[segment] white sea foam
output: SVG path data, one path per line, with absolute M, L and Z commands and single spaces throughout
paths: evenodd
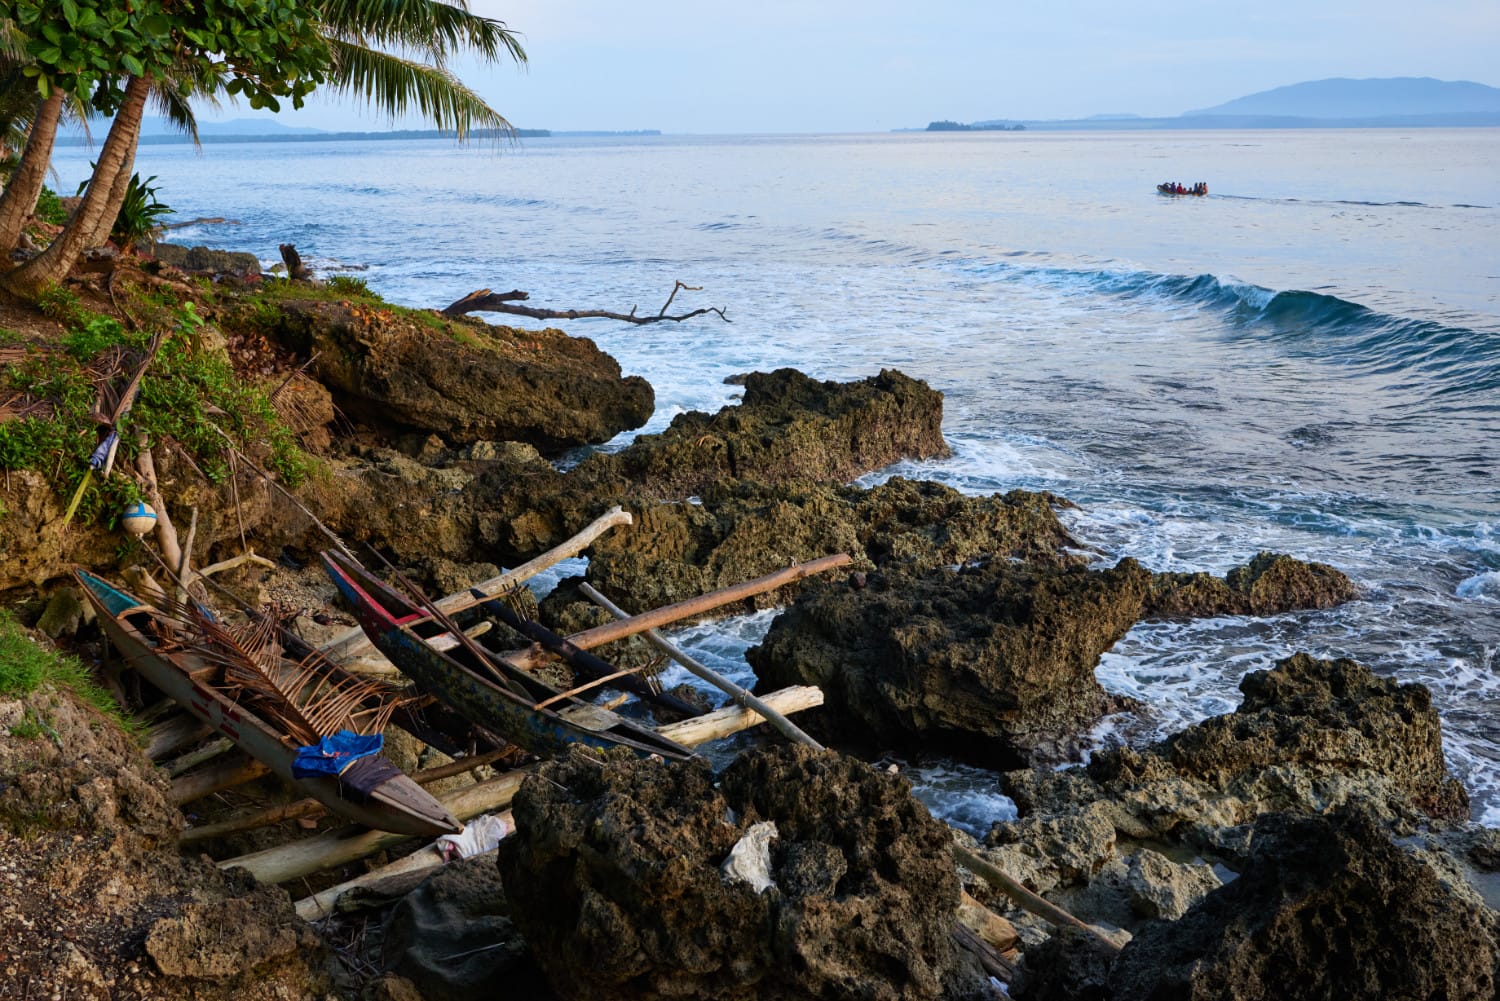
M 1484 601 L 1500 602 L 1500 571 L 1489 571 L 1484 573 L 1477 574 L 1462 581 L 1455 589 L 1455 595 L 1461 598 Z

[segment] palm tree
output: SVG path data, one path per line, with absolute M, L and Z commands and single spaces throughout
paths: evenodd
M 447 70 L 447 62 L 454 53 L 468 52 L 491 64 L 507 58 L 524 65 L 527 57 L 515 34 L 501 22 L 471 13 L 466 0 L 322 0 L 320 11 L 323 33 L 333 55 L 333 66 L 328 85 L 337 92 L 359 98 L 395 119 L 414 111 L 442 130 L 452 130 L 461 141 L 477 128 L 512 133 L 512 125 Z
M 512 132 L 510 123 L 452 75 L 445 66 L 453 53 L 466 50 L 491 63 L 508 57 L 520 64 L 527 58 L 516 36 L 501 22 L 471 13 L 465 0 L 323 0 L 318 8 L 319 30 L 330 51 L 325 85 L 365 100 L 394 118 L 414 111 L 463 140 L 476 128 Z M 149 76 L 131 76 L 82 201 L 72 220 L 42 254 L 0 277 L 0 289 L 24 298 L 34 298 L 41 290 L 65 277 L 86 247 L 106 237 L 125 195 L 139 133 L 142 111 L 154 84 Z M 170 86 L 156 88 L 157 95 L 179 100 L 188 93 L 211 94 L 228 87 L 229 79 L 200 64 Z M 39 114 L 27 140 L 27 154 L 36 144 L 45 171 L 56 126 L 55 117 L 47 125 Z M 5 218 L 0 216 L 0 242 L 6 237 Z M 9 26 L 0 18 L 0 30 Z

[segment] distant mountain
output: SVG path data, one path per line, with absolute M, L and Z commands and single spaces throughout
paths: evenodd
M 1185 112 L 1182 117 L 1290 117 L 1320 119 L 1376 119 L 1419 116 L 1478 115 L 1500 114 L 1500 89 L 1469 81 L 1442 81 L 1431 78 L 1404 77 L 1365 79 L 1334 78 L 1289 85 L 1245 96 L 1211 108 Z
M 1298 129 L 1302 128 L 1447 127 L 1500 126 L 1500 88 L 1469 82 L 1406 77 L 1365 79 L 1334 78 L 1290 85 L 1242 97 L 1211 108 L 1190 111 L 1172 118 L 1147 118 L 1124 114 L 1097 115 L 1083 119 L 1059 120 L 999 119 L 970 123 L 934 122 L 926 131 L 967 131 L 1015 129 L 1059 131 L 1104 130 Z

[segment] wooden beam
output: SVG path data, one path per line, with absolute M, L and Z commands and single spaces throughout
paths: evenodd
M 410 836 L 355 827 L 346 827 L 287 844 L 218 862 L 221 869 L 239 867 L 251 872 L 260 882 L 281 883 L 321 870 L 349 863 L 407 840 Z M 531 772 L 527 769 L 512 771 L 489 781 L 474 784 L 438 797 L 441 803 L 459 820 L 468 820 L 479 814 L 503 809 L 509 805 L 525 776 Z
M 197 766 L 232 750 L 235 746 L 229 738 L 225 737 L 210 742 L 188 753 L 161 765 L 171 778 L 177 777 Z
M 835 554 L 780 570 L 768 575 L 643 613 L 600 625 L 568 636 L 567 641 L 576 647 L 585 650 L 641 633 L 776 589 L 810 576 L 850 564 L 852 560 L 848 554 Z M 542 653 L 534 648 L 507 654 L 507 660 L 520 667 L 531 667 L 542 659 Z
M 431 845 L 423 849 L 354 878 L 297 901 L 295 906 L 298 916 L 310 922 L 332 914 L 340 898 L 350 890 L 363 887 L 372 887 L 398 877 L 427 872 L 446 864 L 445 860 Z M 499 815 L 513 829 L 513 818 L 508 810 Z M 471 857 L 493 856 L 498 849 L 492 848 Z
M 955 841 L 951 847 L 956 861 L 1009 897 L 1016 905 L 1056 926 L 1071 926 L 1087 933 L 1113 952 L 1120 952 L 1121 946 L 1102 935 L 1099 930 L 1085 923 L 1064 909 L 1035 893 L 972 850 Z
M 184 711 L 180 712 L 153 726 L 148 730 L 145 751 L 148 757 L 154 760 L 163 759 L 180 749 L 214 731 L 209 724 Z
M 742 731 L 765 721 L 763 716 L 751 709 L 733 704 L 700 716 L 659 727 L 658 733 L 688 747 L 694 747 Z M 824 696 L 821 690 L 813 686 L 793 686 L 766 695 L 763 700 L 779 713 L 786 714 L 822 705 Z
M 291 803 L 287 803 L 209 824 L 192 826 L 181 833 L 179 843 L 189 844 L 224 836 L 232 833 L 266 826 L 324 811 L 324 805 L 316 799 L 306 798 Z M 416 773 L 412 777 L 418 784 L 426 784 L 467 772 L 494 761 L 509 752 L 501 749 L 454 760 L 445 764 Z

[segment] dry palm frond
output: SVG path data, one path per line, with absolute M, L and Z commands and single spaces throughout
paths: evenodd
M 278 638 L 280 623 L 274 614 L 236 627 L 217 622 L 196 606 L 160 616 L 157 623 L 168 628 L 157 632 L 164 646 L 189 652 L 221 671 L 219 684 L 225 693 L 303 744 L 311 744 L 341 729 L 363 734 L 380 733 L 401 701 L 394 687 L 380 680 L 343 672 L 317 651 L 300 661 L 287 657 Z

